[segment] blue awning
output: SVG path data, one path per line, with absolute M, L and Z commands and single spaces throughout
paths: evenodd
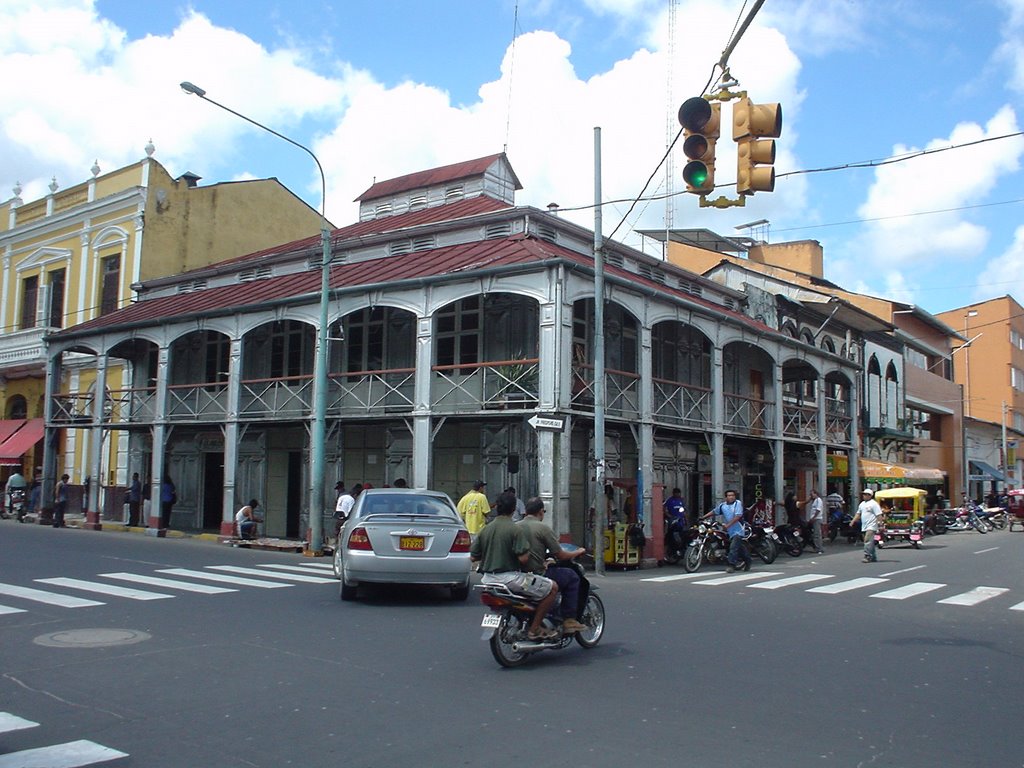
M 988 479 L 1003 482 L 1005 479 L 1004 473 L 983 461 L 977 460 L 969 460 L 972 475 L 981 475 Z

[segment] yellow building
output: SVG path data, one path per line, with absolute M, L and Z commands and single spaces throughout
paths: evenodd
M 176 274 L 320 232 L 321 216 L 273 178 L 199 186 L 199 177 L 187 172 L 175 179 L 153 156 L 154 147 L 148 144 L 145 159 L 104 175 L 95 163 L 89 180 L 61 190 L 55 178 L 44 198 L 24 203 L 18 183 L 0 215 L 0 252 L 3 258 L 0 279 L 0 440 L 0 481 L 20 466 L 27 478 L 41 470 L 46 368 L 45 335 L 118 310 L 138 299 L 133 289 L 152 279 Z M 128 433 L 116 433 L 101 446 L 102 462 L 89 455 L 96 447 L 76 443 L 74 430 L 58 433 L 58 475 L 67 471 L 73 484 L 82 484 L 101 466 L 102 484 L 124 486 L 134 470 L 145 476 L 147 467 L 129 460 Z M 60 392 L 87 392 L 95 379 L 96 356 L 84 353 L 71 360 L 65 355 L 61 381 L 53 387 Z M 127 368 L 113 365 L 106 370 L 106 388 L 129 387 Z M 179 293 L 191 290 L 188 284 L 179 286 Z

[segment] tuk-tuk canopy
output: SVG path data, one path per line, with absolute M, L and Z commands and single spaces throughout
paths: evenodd
M 897 487 L 876 491 L 874 495 L 875 499 L 887 499 L 906 498 L 923 497 L 928 495 L 927 491 L 922 489 L 910 487 Z

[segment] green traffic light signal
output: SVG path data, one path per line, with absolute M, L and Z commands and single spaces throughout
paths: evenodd
M 678 111 L 678 119 L 684 130 L 683 152 L 689 161 L 684 168 L 683 176 L 688 192 L 704 195 L 714 189 L 715 144 L 720 134 L 720 105 L 711 103 L 703 97 L 695 97 L 685 100 Z
M 684 166 L 683 174 L 683 178 L 687 185 L 697 188 L 703 188 L 707 181 L 709 174 L 707 165 L 700 161 L 691 161 Z

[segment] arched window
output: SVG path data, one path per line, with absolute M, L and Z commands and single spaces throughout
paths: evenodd
M 25 397 L 20 395 L 15 395 L 7 399 L 6 416 L 7 419 L 16 420 L 28 419 L 27 410 L 27 401 Z

